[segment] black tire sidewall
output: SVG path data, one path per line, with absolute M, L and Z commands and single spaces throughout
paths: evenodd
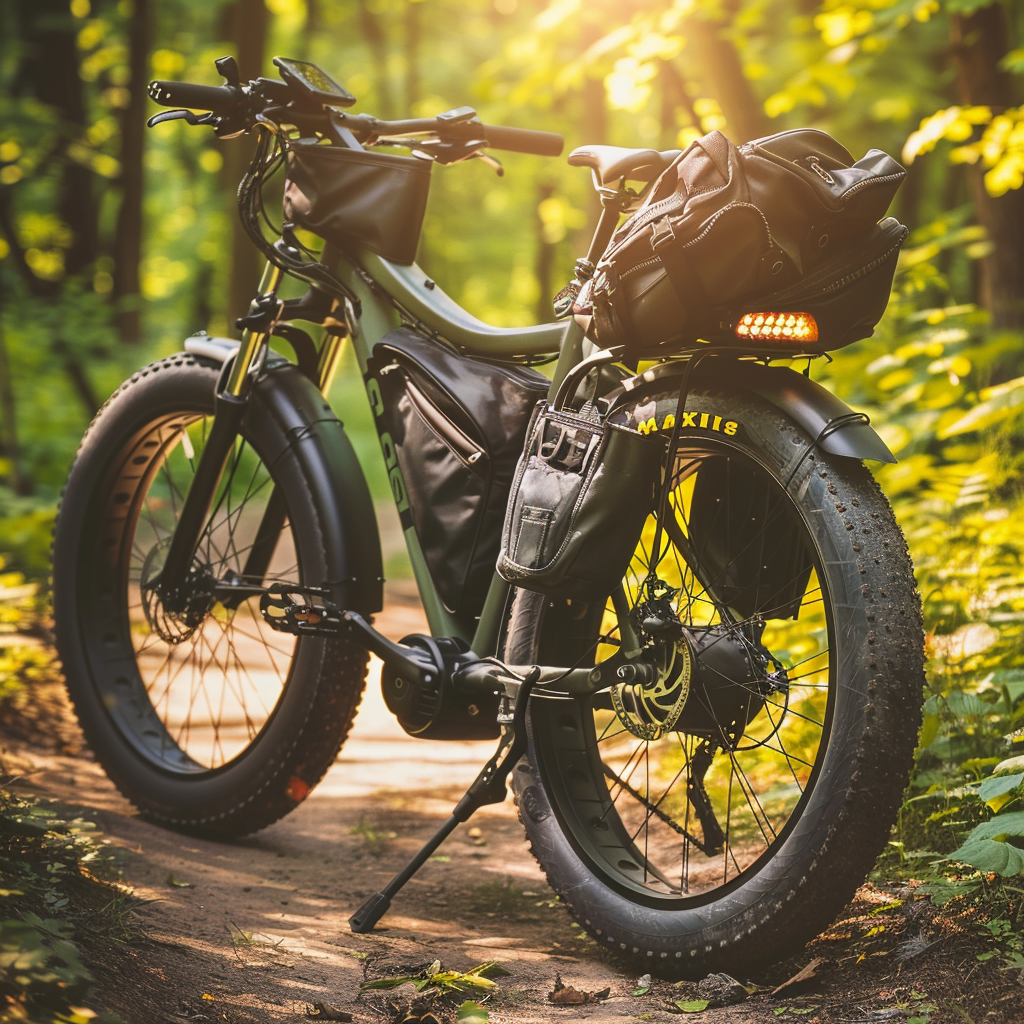
M 114 783 L 145 814 L 173 827 L 210 833 L 237 831 L 230 820 L 245 815 L 259 819 L 258 804 L 280 804 L 281 794 L 267 789 L 287 786 L 280 773 L 309 729 L 325 660 L 325 641 L 302 637 L 297 643 L 286 686 L 270 719 L 245 752 L 219 769 L 190 776 L 166 771 L 135 752 L 105 709 L 96 682 L 97 665 L 91 656 L 87 605 L 90 582 L 85 576 L 96 540 L 91 532 L 104 496 L 99 492 L 119 455 L 134 434 L 160 415 L 189 409 L 213 414 L 213 397 L 221 366 L 189 355 L 177 355 L 137 372 L 105 405 L 84 438 L 65 487 L 54 533 L 53 572 L 55 634 L 69 692 L 90 746 Z M 282 429 L 261 405 L 258 388 L 241 432 L 257 453 L 284 450 L 268 469 L 286 497 L 299 562 L 308 581 L 324 577 L 320 517 L 327 511 L 317 508 L 294 455 L 289 452 Z
M 892 569 L 873 557 L 869 568 L 858 551 L 882 519 L 895 531 L 888 506 L 860 463 L 807 450 L 811 439 L 776 409 L 752 396 L 729 396 L 727 404 L 744 429 L 728 441 L 784 480 L 795 471 L 789 490 L 803 509 L 815 509 L 815 515 L 803 515 L 827 572 L 833 615 L 833 655 L 843 676 L 833 698 L 831 728 L 816 782 L 801 815 L 775 855 L 753 875 L 719 899 L 690 908 L 666 909 L 636 903 L 601 881 L 581 859 L 543 785 L 544 767 L 533 741 L 536 710 L 531 713 L 531 752 L 513 774 L 513 787 L 528 838 L 554 889 L 570 906 L 575 917 L 606 949 L 674 976 L 701 974 L 716 967 L 734 968 L 779 959 L 826 926 L 864 878 L 884 842 L 904 787 L 915 742 L 923 675 L 921 648 L 900 650 L 882 666 L 875 642 L 875 607 L 869 599 L 884 579 L 892 590 L 902 585 L 911 614 L 917 606 L 912 577 L 888 581 L 889 573 L 907 577 L 909 561 L 900 537 L 902 564 Z M 546 598 L 519 591 L 509 634 L 513 645 L 541 629 Z M 695 393 L 686 408 L 712 412 L 722 408 L 724 396 Z M 506 647 L 507 661 L 529 664 L 532 652 Z M 674 411 L 675 396 L 665 400 L 665 411 Z M 683 431 L 684 436 L 709 438 L 707 433 Z M 920 635 L 919 611 L 912 628 Z M 864 495 L 876 498 L 869 509 Z

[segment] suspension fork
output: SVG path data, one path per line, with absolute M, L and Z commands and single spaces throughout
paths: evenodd
M 287 515 L 285 498 L 280 488 L 274 486 L 241 574 L 247 580 L 263 580 L 267 571 Z M 320 349 L 316 382 L 318 390 L 327 399 L 348 335 L 335 329 L 326 333 Z M 225 604 L 239 603 L 246 595 L 240 593 L 238 598 L 228 598 Z
M 248 406 L 252 385 L 250 372 L 264 353 L 269 336 L 269 326 L 246 329 L 223 386 L 216 395 L 214 421 L 197 465 L 193 480 L 186 495 L 158 582 L 163 604 L 170 612 L 182 612 L 190 599 L 186 582 L 220 481 Z M 283 277 L 283 270 L 269 262 L 262 277 L 257 303 L 267 309 L 272 305 Z

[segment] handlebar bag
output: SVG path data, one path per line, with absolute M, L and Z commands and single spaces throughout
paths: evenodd
M 311 231 L 344 251 L 354 244 L 364 245 L 382 257 L 403 265 L 411 264 L 415 258 L 428 196 L 432 161 L 323 144 L 291 143 L 288 152 L 283 206 L 285 219 Z
M 551 381 L 537 371 L 513 364 L 491 363 L 465 356 L 409 328 L 398 328 L 376 343 L 367 372 L 380 389 L 380 402 L 371 399 L 403 528 L 413 525 L 438 594 L 450 612 L 478 615 L 491 583 L 510 486 L 533 409 L 547 393 Z
M 531 421 L 524 451 L 516 471 L 504 524 L 497 569 L 502 578 L 522 588 L 555 597 L 587 601 L 605 598 L 620 583 L 631 561 L 644 522 L 655 506 L 664 451 L 664 440 L 638 431 L 566 410 L 554 410 L 542 402 Z
M 871 235 L 907 172 L 881 150 L 871 150 L 858 161 L 830 135 L 817 130 L 800 128 L 736 146 L 717 130 L 692 143 L 657 180 L 641 207 L 615 234 L 594 275 L 591 298 L 598 337 L 603 345 L 625 345 L 628 358 L 672 352 L 674 346 L 717 328 L 722 307 L 788 290 Z

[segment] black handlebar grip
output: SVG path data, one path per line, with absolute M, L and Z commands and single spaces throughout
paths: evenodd
M 484 134 L 489 146 L 496 149 L 546 156 L 557 157 L 563 152 L 564 140 L 560 134 L 501 126 L 484 125 Z
M 148 88 L 148 95 L 155 101 L 163 106 L 188 108 L 219 113 L 228 111 L 237 101 L 240 92 L 237 88 L 229 85 L 210 86 L 181 82 L 156 80 L 151 82 Z

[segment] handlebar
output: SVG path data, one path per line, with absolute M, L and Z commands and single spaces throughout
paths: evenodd
M 274 110 L 280 111 L 286 87 L 283 83 L 261 79 L 244 90 L 236 85 L 208 86 L 183 82 L 157 80 L 150 83 L 147 93 L 154 101 L 164 106 L 209 111 L 215 115 L 242 113 L 242 105 L 251 113 L 265 103 L 268 114 L 272 117 Z M 289 112 L 306 124 L 317 118 L 348 129 L 362 142 L 373 142 L 383 136 L 395 136 L 437 132 L 443 139 L 456 129 L 445 117 L 412 119 L 387 122 L 368 115 L 352 115 L 337 111 L 314 114 L 308 110 Z M 564 146 L 564 139 L 560 134 L 529 129 L 481 124 L 477 121 L 471 125 L 465 122 L 459 124 L 458 129 L 463 138 L 467 130 L 484 138 L 490 148 L 543 156 L 560 156 Z M 274 93 L 266 95 L 271 87 Z
M 489 147 L 502 150 L 545 156 L 557 157 L 563 152 L 564 140 L 561 134 L 503 126 L 483 125 L 483 131 Z
M 148 94 L 153 100 L 161 105 L 171 107 L 181 107 L 221 113 L 225 113 L 237 104 L 241 92 L 237 87 L 229 85 L 208 86 L 183 82 L 155 80 L 148 85 Z

